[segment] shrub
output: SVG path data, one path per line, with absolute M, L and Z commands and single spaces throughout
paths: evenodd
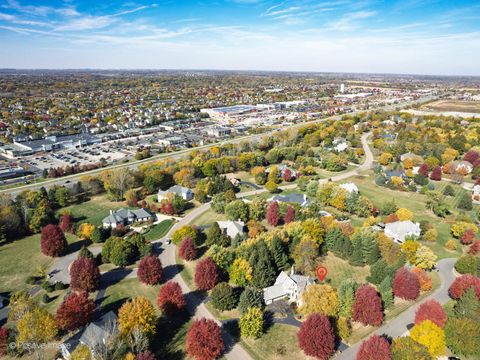
M 202 318 L 202 319 L 194 321 L 187 332 L 186 339 L 186 351 L 189 356 L 195 359 L 199 360 L 216 359 L 221 355 L 224 349 L 224 343 L 223 341 L 220 327 L 212 320 Z
M 480 322 L 473 319 L 463 317 L 465 318 L 450 318 L 447 322 L 445 328 L 446 345 L 457 355 L 469 356 L 477 358 L 480 356 Z
M 157 300 L 157 304 L 161 311 L 165 313 L 169 316 L 171 316 L 178 312 L 183 310 L 186 306 L 186 302 L 185 297 L 182 291 L 180 286 L 177 282 L 169 281 L 165 285 L 161 287 Z
M 446 351 L 445 344 L 445 334 L 443 330 L 430 320 L 425 320 L 420 323 L 414 326 L 410 332 L 410 337 L 414 340 L 423 345 L 427 348 L 429 353 L 434 357 L 444 356 Z
M 87 292 L 83 291 L 78 293 L 74 292 L 64 298 L 62 303 L 57 310 L 56 315 L 56 321 L 59 328 L 65 330 L 72 331 L 86 325 L 88 323 L 93 319 L 95 308 L 94 300 L 90 299 Z
M 154 285 L 159 284 L 163 276 L 163 270 L 162 265 L 159 259 L 155 256 L 146 256 L 140 261 L 137 273 L 137 275 L 140 281 L 148 285 Z
M 224 311 L 231 310 L 237 306 L 238 300 L 237 292 L 230 286 L 224 282 L 216 285 L 213 289 L 211 293 L 211 298 L 212 304 L 217 310 Z
M 405 268 L 400 268 L 397 272 L 394 278 L 392 286 L 393 294 L 398 297 L 408 300 L 415 300 L 419 296 L 420 290 L 420 285 L 418 279 L 416 275 Z
M 309 316 L 305 322 L 303 322 L 297 334 L 299 345 L 306 355 L 315 357 L 319 359 L 328 359 L 333 354 L 334 350 L 335 340 L 333 330 L 328 318 L 326 316 L 318 314 L 314 314 Z
M 357 289 L 355 296 L 355 301 L 353 305 L 353 320 L 361 323 L 365 325 L 372 325 L 377 326 L 381 324 L 383 320 L 382 301 L 376 290 L 370 285 L 364 285 Z
M 468 274 L 477 275 L 480 268 L 480 260 L 477 256 L 469 254 L 467 254 L 462 256 L 456 261 L 455 268 L 458 273 L 463 274 Z
M 241 336 L 243 337 L 255 339 L 259 338 L 263 334 L 264 324 L 264 319 L 262 310 L 254 307 L 248 309 L 240 318 L 239 324 Z
M 49 224 L 42 228 L 41 235 L 41 250 L 43 254 L 51 257 L 55 257 L 62 256 L 65 252 L 68 245 L 63 232 L 60 227 L 52 224 Z
M 71 282 L 70 283 L 71 288 L 76 291 L 85 291 L 89 292 L 97 290 L 99 285 L 100 277 L 100 273 L 98 268 L 96 265 L 94 260 L 85 258 L 82 257 L 74 261 L 71 266 L 70 271 Z
M 367 340 L 363 341 L 356 356 L 356 360 L 391 360 L 391 354 L 390 345 L 388 341 L 383 337 L 377 335 L 373 335 Z
M 465 274 L 455 279 L 449 289 L 449 295 L 454 299 L 458 299 L 470 288 L 474 289 L 476 295 L 480 300 L 480 278 L 469 274 Z
M 435 300 L 427 300 L 420 305 L 415 314 L 415 318 L 414 322 L 417 326 L 420 323 L 425 320 L 430 320 L 438 326 L 443 328 L 447 319 L 446 314 L 441 305 Z
M 198 289 L 203 290 L 209 290 L 213 288 L 217 283 L 219 279 L 217 267 L 215 263 L 211 258 L 207 257 L 199 261 L 196 266 L 194 280 L 196 285 Z

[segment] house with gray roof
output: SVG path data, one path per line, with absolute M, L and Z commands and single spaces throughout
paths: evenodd
M 267 305 L 275 301 L 286 298 L 289 302 L 300 301 L 301 295 L 309 285 L 314 283 L 314 279 L 308 276 L 299 275 L 294 273 L 294 268 L 292 267 L 290 274 L 284 271 L 279 274 L 275 282 L 272 286 L 263 289 L 264 301 Z
M 290 170 L 291 174 L 291 176 L 295 178 L 297 177 L 297 171 L 287 166 L 287 164 L 280 164 L 278 165 L 274 165 L 267 168 L 266 171 L 267 175 L 270 172 L 272 167 L 277 167 L 279 171 L 279 175 L 280 177 L 284 177 L 285 172 L 288 170 Z
M 117 210 L 110 210 L 110 215 L 104 218 L 102 222 L 104 228 L 115 228 L 120 225 L 126 226 L 136 222 L 143 222 L 151 220 L 154 221 L 156 220 L 156 215 L 149 210 L 145 208 L 135 209 L 126 209 L 122 208 Z
M 189 201 L 193 199 L 194 195 L 193 191 L 189 188 L 180 186 L 179 185 L 175 185 L 164 191 L 160 189 L 159 190 L 157 195 L 158 199 L 158 202 L 161 202 L 163 199 L 168 198 L 169 194 L 174 194 L 179 196 L 183 198 L 184 200 Z
M 407 221 L 397 221 L 392 223 L 388 223 L 385 225 L 384 232 L 387 236 L 396 242 L 400 244 L 404 242 L 407 237 L 419 237 L 421 233 L 420 227 L 418 223 L 414 223 L 409 220 Z
M 303 207 L 307 206 L 308 204 L 308 200 L 306 195 L 304 194 L 291 193 L 291 194 L 284 195 L 280 195 L 280 194 L 272 196 L 268 201 L 276 201 L 280 203 L 290 203 L 297 204 Z
M 245 232 L 245 223 L 241 221 L 217 221 L 217 223 L 224 234 L 228 236 L 232 239 L 233 239 L 238 235 L 243 235 Z

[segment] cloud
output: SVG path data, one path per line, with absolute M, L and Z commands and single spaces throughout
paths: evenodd
M 377 11 L 371 11 L 363 10 L 361 11 L 353 12 L 345 14 L 344 16 L 337 21 L 329 23 L 327 27 L 331 30 L 342 31 L 352 31 L 358 29 L 360 21 L 377 15 Z
M 22 6 L 18 1 L 14 0 L 6 0 L 7 5 L 2 6 L 5 8 L 15 10 L 19 12 L 31 15 L 41 16 L 45 17 L 52 14 L 55 14 L 63 16 L 67 16 L 71 17 L 80 15 L 78 11 L 73 7 L 64 7 L 56 8 L 48 6 L 38 6 L 30 5 Z

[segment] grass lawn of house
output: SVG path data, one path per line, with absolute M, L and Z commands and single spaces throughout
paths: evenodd
M 213 222 L 218 221 L 222 221 L 226 220 L 226 218 L 224 214 L 217 214 L 213 209 L 209 208 L 208 210 L 204 212 L 194 219 L 191 223 L 192 224 L 199 226 L 211 225 Z
M 344 279 L 350 278 L 355 280 L 359 283 L 365 283 L 367 277 L 370 273 L 370 267 L 368 266 L 358 267 L 350 265 L 347 261 L 337 257 L 331 253 L 328 253 L 328 255 L 324 256 L 321 261 L 321 265 L 326 266 L 328 273 L 326 279 L 332 286 L 338 288 L 341 283 Z
M 98 226 L 102 224 L 102 220 L 110 214 L 110 210 L 115 210 L 120 208 L 127 207 L 125 202 L 114 202 L 109 200 L 105 194 L 103 195 L 96 196 L 85 202 L 78 204 L 71 205 L 62 209 L 61 212 L 69 211 L 75 219 L 76 222 L 88 222 Z
M 151 227 L 143 233 L 143 235 L 147 241 L 154 241 L 163 238 L 168 232 L 173 225 L 173 220 L 169 219 L 161 221 L 159 224 L 157 224 Z

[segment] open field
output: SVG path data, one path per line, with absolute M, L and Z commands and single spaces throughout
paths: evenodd
M 226 220 L 226 216 L 222 214 L 218 214 L 210 208 L 208 210 L 204 212 L 193 220 L 192 223 L 193 224 L 198 226 L 202 226 L 209 225 L 216 221 L 221 221 Z
M 452 100 L 438 100 L 433 102 L 427 103 L 420 107 L 421 110 L 442 111 L 465 112 L 480 113 L 480 101 L 474 101 Z
M 93 224 L 99 226 L 104 218 L 109 215 L 110 210 L 115 210 L 126 206 L 124 202 L 113 202 L 107 199 L 106 195 L 101 195 L 90 198 L 90 200 L 80 204 L 76 204 L 66 207 L 62 209 L 63 212 L 68 211 L 74 216 L 76 222 L 88 222 Z
M 160 239 L 167 234 L 170 229 L 173 225 L 173 221 L 171 220 L 164 220 L 160 222 L 160 223 L 153 226 L 147 230 L 144 234 L 145 239 L 149 241 L 152 241 Z
M 349 278 L 356 280 L 359 283 L 366 283 L 366 277 L 370 274 L 370 270 L 369 266 L 357 267 L 351 265 L 345 260 L 339 258 L 335 256 L 331 253 L 330 253 L 322 258 L 321 264 L 327 268 L 328 272 L 326 280 L 330 281 L 331 285 L 338 288 L 341 283 L 344 279 Z

